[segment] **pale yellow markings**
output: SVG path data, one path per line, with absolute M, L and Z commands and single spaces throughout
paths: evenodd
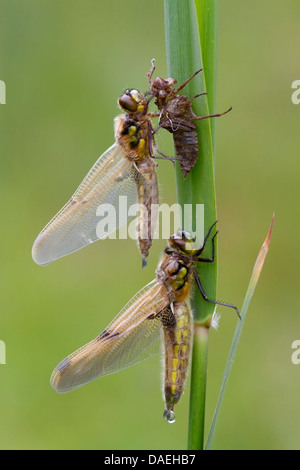
M 145 147 L 145 141 L 144 139 L 140 139 L 139 144 L 139 149 L 140 151 L 144 151 Z
M 175 338 L 176 343 L 181 343 L 181 331 L 176 331 Z
M 182 339 L 184 339 L 188 338 L 189 334 L 189 331 L 186 329 L 182 331 Z
M 129 129 L 129 135 L 135 135 L 137 128 L 135 126 L 131 126 Z
M 186 276 L 187 272 L 187 271 L 186 267 L 182 267 L 180 270 L 179 274 L 180 278 L 184 278 Z

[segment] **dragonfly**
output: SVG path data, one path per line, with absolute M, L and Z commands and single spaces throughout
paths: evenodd
M 184 179 L 194 166 L 197 160 L 198 152 L 198 142 L 197 127 L 194 121 L 215 117 L 219 117 L 229 112 L 233 108 L 231 107 L 223 113 L 198 116 L 194 113 L 191 101 L 207 93 L 201 93 L 189 99 L 186 95 L 178 94 L 202 69 L 197 71 L 178 87 L 172 89 L 178 82 L 173 78 L 164 79 L 159 76 L 152 81 L 152 77 L 155 70 L 155 60 L 152 58 L 152 67 L 148 74 L 150 93 L 155 99 L 155 103 L 159 110 L 156 116 L 159 117 L 159 126 L 157 129 L 163 128 L 173 134 L 173 139 L 178 161 L 179 161 Z
M 59 363 L 53 372 L 50 381 L 52 387 L 59 393 L 66 393 L 94 380 L 133 365 L 159 352 L 164 352 L 164 391 L 165 407 L 163 416 L 170 423 L 176 422 L 174 407 L 178 402 L 184 390 L 187 373 L 192 342 L 193 321 L 190 305 L 190 300 L 195 283 L 205 300 L 212 303 L 234 308 L 239 316 L 239 312 L 236 306 L 226 303 L 210 299 L 205 293 L 196 270 L 197 262 L 211 263 L 215 259 L 215 247 L 214 242 L 217 232 L 212 238 L 212 252 L 210 257 L 204 259 L 201 255 L 215 223 L 209 230 L 200 249 L 197 248 L 195 238 L 188 232 L 180 230 L 169 238 L 167 247 L 164 251 L 156 272 L 156 278 L 136 294 L 125 306 L 112 322 L 96 338 L 74 352 Z
M 120 196 L 127 196 L 127 205 L 137 204 L 137 233 L 138 245 L 142 258 L 142 267 L 146 266 L 155 226 L 158 202 L 158 190 L 156 172 L 157 163 L 153 159 L 156 148 L 152 126 L 148 113 L 148 102 L 143 94 L 134 89 L 127 89 L 118 101 L 119 106 L 125 113 L 115 118 L 114 122 L 115 138 L 115 143 L 102 154 L 95 163 L 65 206 L 56 214 L 40 233 L 34 243 L 32 250 L 33 260 L 40 265 L 47 265 L 60 258 L 70 254 L 116 231 L 119 227 L 127 222 L 128 215 L 123 213 L 119 207 Z M 111 205 L 114 209 L 108 219 L 107 224 L 108 229 L 104 232 L 99 234 L 99 208 Z

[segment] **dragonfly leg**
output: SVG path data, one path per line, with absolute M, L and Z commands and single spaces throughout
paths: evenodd
M 204 300 L 215 304 L 224 306 L 229 307 L 235 309 L 239 318 L 241 319 L 241 317 L 237 307 L 231 304 L 214 300 L 208 298 L 208 297 L 204 291 L 199 278 L 195 270 L 194 272 L 195 278 L 197 285 Z
M 204 69 L 200 69 L 198 70 L 184 82 L 178 87 L 177 88 L 173 90 L 174 94 L 176 94 L 184 88 L 187 84 L 188 83 L 199 73 Z
M 186 100 L 183 104 L 187 104 L 192 102 L 195 99 L 201 96 L 206 95 L 207 95 L 207 92 L 202 93 L 198 94 L 191 98 Z
M 151 72 L 147 73 L 149 84 L 151 86 L 153 82 L 152 81 L 152 77 L 156 67 L 155 66 L 155 59 L 152 59 L 151 62 L 152 66 L 150 71 Z
M 197 116 L 193 111 L 191 107 L 191 114 L 193 119 L 196 120 L 200 120 L 208 118 L 217 117 L 223 116 L 223 115 L 228 113 L 228 112 L 232 110 L 232 107 L 231 107 L 225 111 L 226 112 L 216 114 L 212 114 L 203 116 Z
M 170 157 L 166 155 L 157 149 L 156 148 L 157 152 L 160 156 L 158 156 L 153 153 L 152 138 L 152 137 L 157 130 L 163 126 L 159 125 L 157 129 L 153 130 L 149 122 L 149 139 L 148 137 L 149 145 L 149 153 L 151 157 L 152 158 L 156 159 L 160 159 L 172 161 L 173 164 L 175 164 L 175 161 L 178 160 L 176 157 Z
M 153 155 L 152 157 L 156 159 L 168 160 L 172 162 L 174 164 L 176 163 L 174 162 L 179 160 L 178 159 L 177 157 L 170 157 L 161 152 L 162 151 L 157 150 L 157 153 L 162 156 Z
M 214 235 L 212 239 L 212 254 L 210 258 L 198 258 L 197 261 L 202 262 L 210 262 L 210 263 L 214 262 L 215 258 L 215 237 L 217 236 L 218 232 L 218 230 Z
M 210 234 L 213 228 L 217 223 L 217 221 L 215 221 L 209 229 L 205 237 L 202 247 L 196 252 L 195 256 L 198 257 L 203 251 L 205 247 Z M 213 254 L 212 258 L 213 258 L 211 262 L 214 261 L 214 239 L 218 232 L 217 231 L 212 240 L 213 250 Z M 204 260 L 204 259 L 199 260 L 202 261 L 206 262 Z

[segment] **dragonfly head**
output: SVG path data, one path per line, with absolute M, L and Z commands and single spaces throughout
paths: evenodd
M 165 100 L 168 96 L 170 93 L 170 88 L 178 82 L 175 79 L 171 78 L 164 79 L 160 77 L 157 77 L 153 82 L 151 85 L 151 93 L 157 98 L 161 100 Z
M 195 238 L 191 233 L 181 229 L 179 229 L 176 234 L 174 234 L 169 238 L 168 243 L 168 248 L 164 251 L 168 254 L 172 251 L 176 251 L 182 254 L 190 256 L 197 252 L 196 242 Z
M 126 112 L 129 113 L 143 113 L 147 111 L 147 102 L 143 94 L 138 91 L 139 90 L 133 89 L 127 89 L 123 95 L 119 98 L 118 103 L 121 109 Z

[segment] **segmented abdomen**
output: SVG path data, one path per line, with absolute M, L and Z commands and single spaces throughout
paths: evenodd
M 179 400 L 184 388 L 188 368 L 191 343 L 191 333 L 192 325 L 190 308 L 186 302 L 174 302 L 173 306 L 173 310 L 175 321 L 175 326 L 164 328 L 165 363 L 165 369 L 164 388 L 166 409 L 164 414 L 169 422 L 168 416 L 172 415 L 174 406 Z
M 140 205 L 140 209 L 138 215 L 138 222 L 137 226 L 138 234 L 138 243 L 140 251 L 142 255 L 143 263 L 143 267 L 146 263 L 151 245 L 157 216 L 158 204 L 158 188 L 155 167 L 155 162 L 149 159 L 142 162 L 137 162 L 138 172 L 139 172 L 137 185 L 138 193 L 138 201 Z
M 173 135 L 174 143 L 177 156 L 179 162 L 184 176 L 185 177 L 194 166 L 196 162 L 198 154 L 198 138 L 196 129 L 184 130 L 178 129 Z
M 160 126 L 173 134 L 173 138 L 178 161 L 179 161 L 183 175 L 186 177 L 187 175 L 194 166 L 197 160 L 198 154 L 198 138 L 196 125 L 184 109 L 183 114 L 175 115 L 171 113 L 163 114 L 160 120 Z

